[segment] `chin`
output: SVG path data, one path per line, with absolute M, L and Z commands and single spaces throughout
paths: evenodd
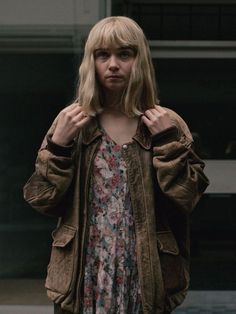
M 115 85 L 111 86 L 107 86 L 106 89 L 110 91 L 115 92 L 122 93 L 125 89 L 125 87 L 123 86 L 116 86 L 118 85 L 114 86 Z

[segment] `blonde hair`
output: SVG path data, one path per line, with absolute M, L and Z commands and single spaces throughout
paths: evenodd
M 95 114 L 101 111 L 103 107 L 102 104 L 103 98 L 101 89 L 97 80 L 95 70 L 94 51 L 99 48 L 104 47 L 117 46 L 127 46 L 131 47 L 135 50 L 136 54 L 133 66 L 131 72 L 128 85 L 123 94 L 121 101 L 121 110 L 129 116 L 136 116 L 141 114 L 146 110 L 153 107 L 158 103 L 154 69 L 151 58 L 150 49 L 146 38 L 142 30 L 137 23 L 128 17 L 120 16 L 106 17 L 93 26 L 90 32 L 85 46 L 83 59 L 79 71 L 79 84 L 77 100 L 84 110 L 90 114 Z

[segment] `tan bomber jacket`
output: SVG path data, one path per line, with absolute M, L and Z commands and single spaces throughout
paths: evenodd
M 143 314 L 159 314 L 170 313 L 175 307 L 183 302 L 189 285 L 189 215 L 208 185 L 208 180 L 203 172 L 204 164 L 192 150 L 192 137 L 186 124 L 174 111 L 164 108 L 168 111 L 174 126 L 152 137 L 146 127 L 140 122 L 132 142 L 121 149 L 127 163 L 128 181 L 135 223 L 137 252 L 137 261 L 141 290 Z M 87 220 L 89 207 L 88 200 L 88 193 L 91 169 L 96 151 L 100 143 L 102 132 L 95 117 L 86 129 L 82 130 L 80 134 L 71 146 L 65 147 L 58 146 L 50 140 L 57 122 L 57 118 L 49 130 L 38 153 L 35 167 L 35 171 L 24 187 L 24 197 L 29 204 L 41 213 L 58 217 L 58 226 L 52 234 L 53 238 L 51 258 L 48 267 L 48 272 L 45 286 L 50 299 L 61 306 L 63 310 L 73 313 L 80 313 L 80 296 L 84 266 L 84 255 L 87 237 L 88 225 Z

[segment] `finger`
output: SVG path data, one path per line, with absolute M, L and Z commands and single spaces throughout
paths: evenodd
M 66 113 L 71 114 L 71 116 L 73 116 L 82 111 L 82 110 L 81 106 L 77 103 L 73 103 L 73 104 L 65 108 L 64 111 Z
M 91 120 L 91 117 L 89 116 L 85 116 L 84 118 L 76 123 L 76 126 L 81 128 L 82 127 L 86 124 Z
M 153 120 L 155 119 L 155 114 L 153 114 L 153 113 L 150 108 L 149 110 L 145 111 L 144 116 L 146 116 L 148 119 Z
M 74 116 L 74 120 L 75 119 L 79 121 L 89 116 L 86 112 L 82 111 L 79 112 Z
M 159 112 L 161 113 L 165 113 L 167 111 L 165 109 L 158 105 L 155 105 L 155 109 Z
M 153 115 L 154 116 L 156 117 L 160 116 L 161 112 L 160 114 L 160 111 L 159 111 L 155 108 L 151 109 L 150 110 Z
M 81 108 L 78 103 L 74 103 L 70 105 L 63 109 L 60 113 L 61 117 L 66 117 L 70 119 L 72 119 L 74 116 L 75 115 L 81 111 Z
M 61 113 L 62 114 L 61 116 L 67 120 L 65 121 L 71 121 L 73 122 L 75 118 L 76 120 L 77 114 L 78 116 L 81 112 L 81 107 L 75 105 L 75 106 L 68 108 L 64 109 Z
M 83 111 L 82 111 L 78 113 L 71 119 L 71 123 L 76 126 L 81 126 L 81 122 L 85 121 L 83 120 L 87 121 L 89 119 L 86 119 L 91 117 L 86 113 Z
M 142 116 L 142 120 L 148 128 L 149 127 L 150 127 L 152 123 L 151 123 L 150 119 L 149 119 L 144 115 Z

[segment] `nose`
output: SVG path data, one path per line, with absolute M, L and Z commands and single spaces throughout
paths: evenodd
M 117 71 L 119 68 L 119 64 L 117 59 L 116 56 L 112 55 L 111 54 L 109 65 L 109 70 L 112 71 Z

